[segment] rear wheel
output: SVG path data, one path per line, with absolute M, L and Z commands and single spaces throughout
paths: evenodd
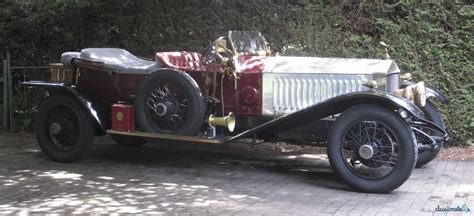
M 436 107 L 434 104 L 429 101 L 427 101 L 425 105 L 426 106 L 420 107 L 421 109 L 424 113 L 426 119 L 432 122 L 438 126 L 444 129 L 445 127 L 444 123 L 441 117 L 440 112 Z M 439 142 L 441 142 L 438 147 L 438 148 L 430 150 L 419 151 L 418 155 L 418 159 L 416 165 L 417 168 L 421 167 L 432 161 L 438 154 L 440 151 L 443 145 L 442 141 Z M 427 131 L 428 134 L 436 136 L 442 136 L 442 132 L 432 131 Z M 417 138 L 418 141 L 423 140 L 423 138 Z
M 74 162 L 79 160 L 94 141 L 95 136 L 92 123 L 88 115 L 82 106 L 76 99 L 66 95 L 54 95 L 47 98 L 46 99 L 41 106 L 37 115 L 36 133 L 36 137 L 40 147 L 45 154 L 51 159 L 58 162 Z
M 383 107 L 372 105 L 361 105 L 350 108 L 340 115 L 331 127 L 329 134 L 327 151 L 331 166 L 334 170 L 347 184 L 360 191 L 364 192 L 383 193 L 390 192 L 404 183 L 410 175 L 416 161 L 417 154 L 414 135 L 408 124 L 398 115 L 394 112 Z

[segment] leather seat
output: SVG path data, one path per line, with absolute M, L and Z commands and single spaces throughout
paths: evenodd
M 187 52 L 181 51 L 183 52 L 160 52 L 156 54 L 156 59 L 165 67 L 173 68 L 178 69 L 185 71 L 206 71 L 206 69 L 201 63 L 201 54 L 194 52 Z
M 104 63 L 104 67 L 113 71 L 113 72 L 127 74 L 150 74 L 156 71 L 162 67 L 159 62 L 140 59 L 129 52 L 123 49 L 113 48 L 89 48 L 87 49 L 82 49 L 78 57 L 78 53 L 72 52 L 63 53 L 61 62 L 66 65 L 71 62 L 72 58 L 78 58 L 86 60 L 96 61 Z

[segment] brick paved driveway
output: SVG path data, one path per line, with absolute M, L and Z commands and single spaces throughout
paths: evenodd
M 74 213 L 136 213 L 212 215 L 224 214 L 249 215 L 294 215 L 391 215 L 408 214 L 447 215 L 443 212 L 434 212 L 436 207 L 454 207 L 465 204 L 472 209 L 470 213 L 446 213 L 450 215 L 467 215 L 474 212 L 474 162 L 450 161 L 435 161 L 425 168 L 415 170 L 409 180 L 401 187 L 390 194 L 368 194 L 353 192 L 336 177 L 331 170 L 325 156 L 316 154 L 298 154 L 290 152 L 275 154 L 273 146 L 268 144 L 263 147 L 248 145 L 237 145 L 237 147 L 224 147 L 187 145 L 175 147 L 171 144 L 159 145 L 146 145 L 142 148 L 132 149 L 122 147 L 107 139 L 98 140 L 87 157 L 79 163 L 71 164 L 62 164 L 51 162 L 39 150 L 34 140 L 29 138 L 10 138 L 0 137 L 0 214 L 43 213 L 69 214 Z

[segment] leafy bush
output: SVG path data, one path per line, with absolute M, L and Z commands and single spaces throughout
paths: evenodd
M 274 4 L 269 1 L 240 1 L 208 0 L 200 1 L 172 0 L 139 1 L 127 0 L 110 0 L 40 1 L 36 3 L 19 3 L 7 0 L 0 4 L 0 47 L 8 47 L 12 52 L 15 65 L 44 65 L 50 62 L 58 61 L 62 52 L 82 49 L 88 47 L 121 47 L 141 56 L 152 57 L 156 51 L 183 50 L 199 51 L 209 43 L 211 34 L 220 35 L 224 34 L 229 30 L 254 30 L 261 31 L 270 43 L 273 49 L 285 55 L 300 55 L 375 58 L 383 58 L 383 52 L 378 42 L 382 40 L 392 45 L 391 54 L 396 60 L 403 72 L 412 72 L 417 80 L 424 80 L 438 88 L 450 98 L 451 104 L 441 107 L 446 124 L 453 138 L 452 145 L 464 145 L 473 135 L 474 124 L 473 109 L 473 44 L 472 40 L 473 18 L 473 7 L 468 3 L 448 2 L 440 4 L 428 3 L 366 3 L 366 1 L 350 1 L 343 3 L 327 3 L 328 1 L 294 1 L 299 5 Z
M 381 39 L 387 41 L 395 45 L 393 55 L 402 69 L 413 73 L 417 80 L 423 80 L 441 90 L 450 100 L 450 104 L 446 106 L 441 106 L 445 122 L 451 134 L 457 142 L 452 143 L 462 145 L 466 139 L 472 138 L 474 117 L 474 99 L 473 94 L 474 84 L 473 45 L 472 36 L 474 12 L 472 6 L 467 6 L 451 4 L 430 4 L 418 6 L 400 4 L 396 9 L 403 11 L 407 14 L 394 20 L 383 18 L 378 18 L 375 23 L 382 33 Z

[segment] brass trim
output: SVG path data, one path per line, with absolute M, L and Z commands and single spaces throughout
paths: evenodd
M 235 128 L 236 122 L 235 116 L 231 111 L 228 115 L 228 116 L 221 117 L 217 117 L 212 114 L 209 116 L 208 121 L 209 125 L 214 126 L 222 126 L 226 127 L 229 132 L 233 132 Z
M 400 79 L 402 82 L 411 81 L 412 79 L 412 74 L 410 73 L 404 73 L 400 75 Z
M 227 41 L 224 39 L 218 39 L 216 40 L 215 41 L 215 45 L 216 51 L 217 53 L 221 53 L 226 52 Z
M 228 62 L 229 58 L 225 57 L 221 60 L 221 66 L 223 67 L 227 67 Z
M 234 42 L 232 40 L 232 36 L 231 38 L 232 31 L 229 31 L 227 35 L 227 39 L 229 40 L 230 44 L 231 51 L 233 52 L 234 56 L 238 56 L 240 54 L 238 54 L 236 49 L 234 45 Z
M 115 118 L 116 116 L 116 118 L 119 122 L 123 121 L 124 117 L 124 113 L 120 111 L 119 110 L 116 114 Z
M 129 136 L 134 136 L 147 138 L 160 139 L 168 140 L 183 141 L 198 143 L 207 144 L 220 144 L 224 142 L 226 140 L 222 139 L 210 139 L 198 137 L 184 136 L 177 135 L 161 134 L 157 133 L 141 132 L 129 132 L 113 130 L 107 130 L 107 133 L 112 134 L 122 135 Z
M 362 84 L 362 85 L 371 89 L 377 88 L 378 86 L 378 85 L 377 81 L 373 80 L 370 80 L 366 82 Z

